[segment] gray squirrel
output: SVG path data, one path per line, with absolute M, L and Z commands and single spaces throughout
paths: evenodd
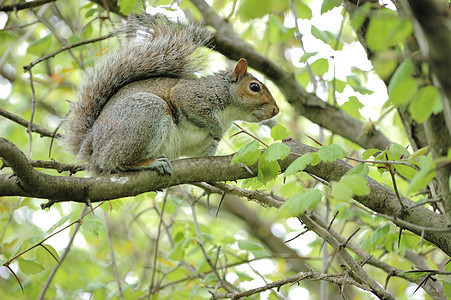
M 170 160 L 184 156 L 207 156 L 215 154 L 219 141 L 234 120 L 258 122 L 271 118 L 278 114 L 279 109 L 267 87 L 247 72 L 247 60 L 240 59 L 233 70 L 219 72 L 202 78 L 196 78 L 194 74 L 200 70 L 205 56 L 195 51 L 211 40 L 211 33 L 200 24 L 184 24 L 172 21 L 162 15 L 143 14 L 129 19 L 127 25 L 119 29 L 126 37 L 118 48 L 102 56 L 86 73 L 78 94 L 78 101 L 73 104 L 69 116 L 64 123 L 66 133 L 65 142 L 71 150 L 79 159 L 87 162 L 89 171 L 94 174 L 99 174 L 135 170 L 154 169 L 161 175 L 173 173 Z

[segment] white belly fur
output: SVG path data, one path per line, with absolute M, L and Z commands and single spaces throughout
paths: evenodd
M 209 135 L 208 130 L 200 128 L 191 123 L 186 120 L 182 120 L 178 125 L 172 123 L 168 131 L 167 137 L 156 154 L 159 156 L 163 155 L 171 160 L 184 156 L 195 157 L 204 155 L 206 146 L 213 140 Z
M 205 155 L 206 148 L 210 146 L 213 140 L 210 135 L 207 129 L 200 128 L 187 120 L 183 115 L 181 117 L 177 126 L 174 122 L 170 122 L 167 136 L 158 149 L 153 152 L 150 157 L 155 158 L 163 155 L 167 158 L 171 160 L 181 157 L 196 157 Z M 223 134 L 228 130 L 233 120 L 239 119 L 240 114 L 247 113 L 233 107 L 229 107 L 222 111 L 218 111 L 217 114 L 223 126 L 224 130 Z

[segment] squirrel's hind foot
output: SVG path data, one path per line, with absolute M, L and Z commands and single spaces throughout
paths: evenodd
M 155 170 L 160 175 L 167 175 L 165 174 L 171 175 L 172 173 L 172 164 L 165 156 L 154 159 L 145 159 L 126 166 L 125 171 L 151 170 Z

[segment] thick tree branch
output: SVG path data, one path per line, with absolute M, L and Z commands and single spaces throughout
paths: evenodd
M 191 2 L 198 8 L 202 15 L 206 24 L 211 26 L 216 29 L 214 45 L 214 49 L 231 59 L 236 60 L 244 56 L 253 68 L 264 74 L 276 84 L 284 95 L 287 101 L 301 114 L 315 123 L 360 145 L 364 148 L 368 148 L 385 149 L 390 142 L 382 133 L 375 129 L 370 132 L 365 132 L 363 123 L 351 117 L 343 111 L 328 104 L 315 95 L 304 90 L 297 81 L 292 73 L 288 72 L 254 50 L 238 36 L 227 21 L 219 17 L 204 0 L 192 0 Z
M 405 10 L 412 13 L 412 21 L 421 51 L 431 67 L 434 82 L 441 87 L 442 91 L 443 112 L 435 116 L 431 116 L 424 124 L 427 139 L 431 147 L 433 158 L 446 157 L 450 146 L 451 136 L 451 82 L 450 78 L 451 62 L 447 59 L 451 45 L 451 11 L 448 5 L 444 1 L 430 0 L 403 0 L 402 3 L 407 4 Z M 444 203 L 444 207 L 448 218 L 448 223 L 451 224 L 451 193 L 449 185 L 449 179 L 451 175 L 451 164 L 437 170 L 437 178 Z
M 418 22 L 419 26 L 414 23 L 415 30 L 419 43 L 421 49 L 426 58 L 427 58 L 433 72 L 436 76 L 448 100 L 448 110 L 451 99 L 451 80 L 449 79 L 451 67 L 451 63 L 448 58 L 451 47 L 451 10 L 448 4 L 441 0 L 404 0 L 401 2 L 407 3 L 414 18 Z
M 251 173 L 240 165 L 229 165 L 233 155 L 213 157 L 182 159 L 173 161 L 173 174 L 169 176 L 161 176 L 152 171 L 120 173 L 107 176 L 92 178 L 83 178 L 56 176 L 51 176 L 34 170 L 23 153 L 12 143 L 0 137 L 0 154 L 12 169 L 15 176 L 7 175 L 0 175 L 0 196 L 25 196 L 50 199 L 50 203 L 43 206 L 47 207 L 57 202 L 72 201 L 85 203 L 89 201 L 94 202 L 132 196 L 151 191 L 159 190 L 175 185 L 200 182 L 229 181 L 253 177 Z M 413 208 L 402 214 L 400 205 L 395 193 L 368 177 L 369 194 L 365 196 L 355 196 L 354 199 L 373 211 L 394 217 L 393 222 L 404 228 L 408 227 L 405 222 L 414 224 L 416 228 L 407 228 L 439 247 L 447 254 L 451 256 L 451 232 L 429 232 L 426 228 L 447 229 L 446 218 L 420 206 Z M 317 165 L 307 167 L 306 171 L 329 182 L 338 180 L 353 167 L 341 160 L 329 163 L 321 163 Z M 279 162 L 283 172 L 297 157 L 306 153 L 318 150 L 288 138 L 285 142 L 296 155 L 291 154 L 284 160 Z M 416 203 L 404 197 L 400 197 L 403 203 L 407 207 L 415 206 Z M 255 165 L 249 167 L 253 174 L 257 174 L 259 166 Z
M 432 0 L 403 0 L 395 3 L 399 15 L 411 15 L 411 19 L 414 26 L 418 45 L 415 40 L 404 43 L 411 56 L 420 48 L 424 57 L 438 77 L 443 77 L 439 80 L 443 91 L 443 112 L 433 115 L 422 124 L 415 123 L 406 106 L 397 108 L 406 132 L 414 150 L 425 147 L 429 145 L 434 158 L 446 157 L 450 146 L 451 136 L 450 128 L 451 124 L 450 98 L 446 96 L 446 89 L 451 87 L 449 76 L 450 65 L 449 60 L 444 60 L 451 46 L 451 28 L 450 11 L 443 2 Z M 451 223 L 451 193 L 448 182 L 451 172 L 451 164 L 436 171 L 439 192 L 443 200 L 443 204 L 448 217 L 448 223 Z M 369 23 L 369 16 L 357 33 L 359 40 L 365 49 L 370 60 L 374 60 L 374 55 L 366 45 L 366 30 Z M 360 1 L 352 0 L 345 0 L 345 8 L 352 15 Z M 425 77 L 419 69 L 414 76 L 424 81 L 431 80 Z M 383 81 L 388 86 L 391 78 L 387 78 Z M 444 87 L 442 82 L 443 78 L 446 82 Z

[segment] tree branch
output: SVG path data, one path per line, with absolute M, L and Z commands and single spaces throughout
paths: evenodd
M 8 12 L 12 11 L 16 11 L 26 9 L 32 8 L 43 5 L 48 3 L 58 1 L 56 0 L 34 0 L 36 1 L 25 2 L 21 2 L 9 5 L 2 6 L 0 7 L 0 11 Z
M 346 244 L 342 244 L 325 229 L 320 226 L 314 221 L 306 214 L 302 214 L 300 218 L 307 228 L 313 231 L 330 245 L 333 247 L 350 268 L 351 276 L 352 278 L 360 280 L 362 284 L 367 285 L 372 293 L 381 299 L 395 299 L 386 291 L 365 272 L 360 264 L 356 262 L 346 249 Z
M 12 169 L 15 176 L 7 175 L 0 175 L 0 196 L 27 196 L 48 199 L 52 201 L 42 207 L 49 207 L 56 202 L 72 201 L 86 203 L 89 199 L 92 203 L 100 201 L 132 196 L 146 192 L 160 190 L 171 186 L 189 183 L 240 180 L 254 176 L 239 164 L 230 165 L 232 155 L 224 156 L 181 159 L 173 161 L 173 175 L 161 176 L 152 171 L 122 173 L 93 178 L 85 178 L 54 176 L 48 175 L 34 170 L 22 152 L 12 143 L 0 137 L 0 154 Z M 436 245 L 451 256 L 451 232 L 427 232 L 423 228 L 434 228 L 446 230 L 447 226 L 446 218 L 420 206 L 415 207 L 400 215 L 401 207 L 394 192 L 389 190 L 371 178 L 367 177 L 370 194 L 363 196 L 355 196 L 354 199 L 373 211 L 394 217 L 392 222 L 421 236 L 424 231 L 424 238 Z M 340 159 L 334 162 L 324 162 L 306 168 L 306 172 L 313 174 L 329 182 L 338 180 L 353 167 Z M 301 144 L 291 139 L 287 139 L 283 142 L 290 147 L 292 154 L 279 163 L 283 172 L 300 155 L 310 152 L 316 152 L 316 148 Z M 405 207 L 413 207 L 416 203 L 404 197 L 400 197 Z M 258 165 L 254 164 L 248 168 L 254 174 L 258 174 Z M 421 227 L 410 228 L 406 226 L 407 222 Z M 400 224 L 399 220 L 406 221 Z
M 257 288 L 242 292 L 230 293 L 216 293 L 210 292 L 212 295 L 212 299 L 222 299 L 226 298 L 235 299 L 239 299 L 244 297 L 248 297 L 267 290 L 275 288 L 279 288 L 284 285 L 289 284 L 293 284 L 305 279 L 314 280 L 322 280 L 326 281 L 340 285 L 347 284 L 355 286 L 364 290 L 370 291 L 369 287 L 360 283 L 355 280 L 351 278 L 346 278 L 341 274 L 324 274 L 313 272 L 301 272 L 293 276 L 277 281 L 268 284 Z
M 3 109 L 1 107 L 0 110 L 0 115 L 23 126 L 28 128 L 29 124 L 30 123 L 26 120 Z M 34 132 L 38 133 L 42 136 L 53 137 L 53 132 L 40 126 L 33 123 L 31 127 L 31 131 Z M 57 138 L 61 138 L 61 134 L 56 134 L 55 137 Z
M 447 59 L 443 59 L 449 56 L 449 51 L 451 48 L 451 11 L 448 4 L 440 0 L 402 0 L 402 3 L 408 3 L 409 9 L 419 26 L 413 21 L 416 35 L 423 55 L 427 58 L 433 72 L 436 76 L 448 100 L 447 106 L 449 110 L 449 104 L 451 100 L 451 82 L 449 78 L 451 67 L 451 62 Z

